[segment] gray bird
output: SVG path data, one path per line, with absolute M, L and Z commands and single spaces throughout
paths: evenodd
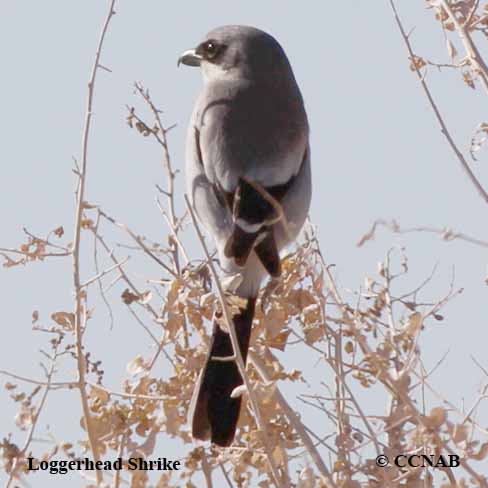
M 301 94 L 285 52 L 272 36 L 256 28 L 236 25 L 220 27 L 210 32 L 197 48 L 183 53 L 178 62 L 190 66 L 201 66 L 205 85 L 196 102 L 188 131 L 186 146 L 186 180 L 191 203 L 198 217 L 215 242 L 223 275 L 233 282 L 233 291 L 247 303 L 233 319 L 244 361 L 247 355 L 256 300 L 262 280 L 269 275 L 275 278 L 280 275 L 280 251 L 296 238 L 308 214 L 311 196 L 311 177 L 308 121 Z M 241 397 L 236 390 L 243 382 L 235 363 L 229 335 L 215 320 L 209 353 L 195 389 L 190 410 L 193 437 L 223 446 L 231 445 L 234 437 L 241 404 Z

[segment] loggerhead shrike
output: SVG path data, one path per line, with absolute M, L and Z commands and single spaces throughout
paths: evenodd
M 272 36 L 256 28 L 245 26 L 224 26 L 212 30 L 196 48 L 183 53 L 178 62 L 190 66 L 199 66 L 203 72 L 204 85 L 195 105 L 188 131 L 186 146 L 186 180 L 191 203 L 199 219 L 215 243 L 224 277 L 235 277 L 233 291 L 247 303 L 233 319 L 244 361 L 247 355 L 256 300 L 262 280 L 268 275 L 274 278 L 280 275 L 280 251 L 296 238 L 308 214 L 311 196 L 311 177 L 308 121 L 301 94 L 285 52 Z M 227 446 L 233 442 L 242 399 L 235 389 L 244 383 L 233 360 L 233 352 L 229 334 L 214 321 L 210 350 L 196 386 L 190 411 L 193 437 L 202 440 L 210 439 L 216 445 Z

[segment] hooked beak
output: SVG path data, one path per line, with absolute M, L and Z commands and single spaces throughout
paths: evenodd
M 184 64 L 184 65 L 196 67 L 196 66 L 200 66 L 202 58 L 194 49 L 193 49 L 186 51 L 179 57 L 177 65 L 179 67 L 180 64 Z

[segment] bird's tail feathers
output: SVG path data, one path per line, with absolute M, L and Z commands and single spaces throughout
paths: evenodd
M 236 389 L 243 384 L 234 356 L 229 333 L 220 326 L 218 318 L 214 319 L 213 334 L 211 339 L 210 350 L 196 386 L 190 409 L 192 435 L 195 439 L 206 440 L 210 438 L 213 443 L 222 446 L 229 446 L 233 441 L 239 416 L 241 404 L 241 395 L 235 395 Z M 248 298 L 247 303 L 233 319 L 241 353 L 245 362 L 247 356 L 255 307 L 256 298 Z

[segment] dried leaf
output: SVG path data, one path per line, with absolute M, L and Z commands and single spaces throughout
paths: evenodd
M 285 349 L 288 337 L 290 335 L 291 331 L 290 329 L 286 329 L 271 339 L 266 341 L 266 343 L 269 347 L 277 349 L 283 351 Z
M 484 442 L 481 446 L 478 452 L 476 453 L 472 453 L 470 457 L 472 459 L 477 460 L 481 460 L 485 459 L 488 454 L 488 442 Z
M 315 478 L 314 473 L 312 468 L 307 464 L 301 471 L 299 475 L 298 481 L 297 488 L 314 488 L 315 486 Z
M 468 71 L 464 71 L 466 72 L 463 72 L 463 80 L 467 86 L 468 86 L 473 89 L 476 89 L 474 81 L 471 75 Z
M 139 300 L 139 295 L 132 293 L 129 289 L 125 289 L 121 296 L 123 302 L 127 305 L 129 305 Z
M 95 402 L 100 405 L 104 405 L 108 403 L 110 397 L 109 393 L 105 390 L 96 386 L 91 386 L 89 397 Z
M 150 290 L 143 292 L 140 297 L 140 303 L 144 305 L 149 303 L 151 300 L 153 296 L 153 294 Z
M 75 317 L 74 313 L 60 311 L 62 312 L 56 312 L 51 315 L 51 319 L 59 325 L 63 327 L 64 329 L 69 331 L 74 330 L 75 321 Z
M 265 331 L 266 338 L 272 339 L 278 335 L 282 330 L 286 323 L 287 319 L 287 315 L 280 303 L 274 302 L 269 310 L 264 317 Z
M 305 342 L 310 345 L 312 345 L 323 338 L 324 334 L 324 330 L 322 328 L 318 327 L 308 327 L 304 329 Z
M 134 376 L 138 374 L 146 372 L 148 367 L 142 356 L 138 355 L 134 358 L 134 359 L 127 364 L 127 368 L 126 368 L 129 375 Z
M 273 449 L 272 453 L 272 457 L 275 463 L 278 467 L 283 465 L 285 461 L 285 454 L 282 447 L 278 443 L 274 449 Z
M 475 157 L 475 153 L 481 150 L 481 149 L 488 139 L 488 123 L 482 121 L 477 127 L 471 139 L 470 146 L 470 154 L 473 160 L 477 162 L 477 158 Z
M 433 429 L 438 429 L 447 419 L 447 413 L 445 409 L 441 407 L 434 407 L 430 412 L 429 416 L 425 420 L 429 427 Z
M 196 328 L 200 330 L 203 328 L 203 315 L 201 311 L 200 307 L 196 307 L 194 303 L 189 299 L 185 305 L 185 312 L 189 322 Z
M 453 441 L 457 444 L 464 443 L 468 438 L 470 434 L 468 427 L 464 424 L 456 424 L 453 429 L 452 436 Z
M 63 226 L 58 226 L 53 232 L 57 237 L 61 238 L 64 234 L 64 230 Z
M 160 418 L 158 421 L 164 426 L 167 433 L 171 435 L 177 435 L 180 427 L 184 423 L 184 419 L 180 416 L 178 411 L 179 405 L 179 399 L 171 399 L 163 402 L 163 412 L 161 412 Z
M 93 220 L 88 218 L 85 218 L 81 220 L 81 228 L 84 229 L 90 229 L 94 228 L 94 224 Z
M 33 415 L 33 407 L 29 407 L 22 405 L 20 410 L 15 417 L 15 422 L 18 427 L 22 430 L 26 430 L 32 425 Z
M 409 67 L 411 71 L 417 71 L 426 66 L 426 62 L 425 61 L 422 57 L 414 55 L 413 59 L 409 58 L 411 62 Z
M 169 339 L 172 340 L 178 335 L 183 328 L 185 318 L 183 314 L 179 313 L 170 312 L 167 320 L 165 323 L 164 327 Z
M 409 316 L 407 321 L 405 325 L 405 330 L 408 336 L 411 337 L 415 337 L 420 329 L 422 325 L 422 322 L 423 318 L 421 313 L 419 312 L 414 312 Z
M 297 289 L 291 290 L 286 300 L 288 304 L 292 305 L 296 308 L 298 312 L 302 311 L 305 308 L 311 305 L 316 304 L 316 301 L 312 292 L 306 289 L 301 288 Z

